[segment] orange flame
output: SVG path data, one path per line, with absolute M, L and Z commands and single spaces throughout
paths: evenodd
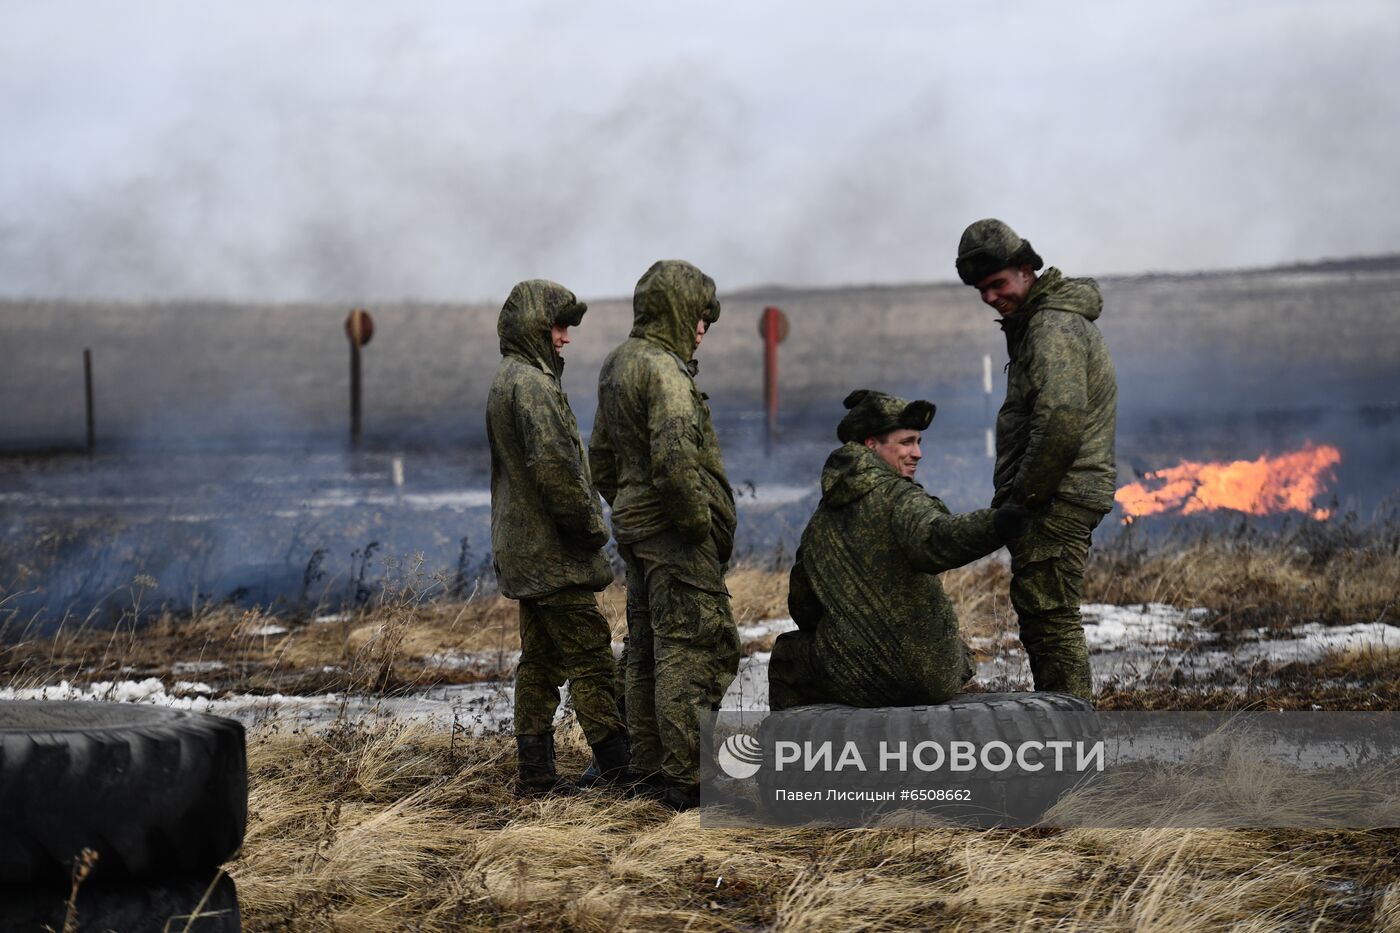
M 1323 491 L 1326 480 L 1334 478 L 1331 470 L 1341 462 L 1341 452 L 1334 446 L 1309 444 L 1302 449 L 1275 457 L 1264 456 L 1252 461 L 1198 463 L 1185 460 L 1176 466 L 1145 474 L 1144 481 L 1130 484 L 1119 489 L 1114 496 L 1125 512 L 1124 524 L 1131 523 L 1135 518 L 1165 513 L 1186 515 L 1219 509 L 1229 509 L 1253 515 L 1267 515 L 1290 511 L 1302 512 L 1319 521 L 1329 519 L 1332 510 L 1314 507 L 1313 500 Z

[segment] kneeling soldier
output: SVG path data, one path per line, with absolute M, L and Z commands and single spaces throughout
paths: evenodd
M 912 479 L 921 456 L 921 433 L 932 422 L 936 406 L 924 400 L 910 402 L 873 390 L 856 390 L 845 399 L 846 414 L 836 432 L 843 445 L 829 455 L 821 475 L 822 500 L 803 533 L 790 579 L 789 609 L 800 629 L 778 637 L 770 661 L 770 707 L 775 710 L 823 702 L 865 707 L 935 704 L 950 699 L 973 674 L 970 655 L 959 635 L 956 615 L 936 575 L 987 555 L 1026 530 L 1029 512 L 1019 507 L 984 509 L 956 516 Z
M 628 748 L 613 689 L 609 626 L 598 608 L 595 594 L 613 580 L 610 565 L 601 550 L 608 537 L 577 425 L 561 385 L 562 347 L 569 342 L 568 328 L 579 324 L 586 308 L 568 289 L 547 280 L 530 280 L 516 285 L 500 312 L 497 327 L 502 357 L 487 402 L 487 430 L 491 451 L 492 547 L 501 593 L 520 602 L 521 657 L 516 671 L 514 720 L 519 770 L 517 793 L 574 792 L 574 785 L 557 777 L 552 726 L 560 698 L 559 689 L 567 680 L 578 719 L 593 752 L 604 782 L 619 782 L 627 774 Z

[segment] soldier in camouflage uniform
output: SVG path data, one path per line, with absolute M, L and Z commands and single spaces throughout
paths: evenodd
M 623 713 L 625 722 L 625 690 L 627 659 L 627 638 L 624 634 L 621 653 L 616 666 L 615 688 L 619 699 L 619 708 Z M 705 334 L 718 316 L 718 304 L 713 307 L 707 306 L 697 327 L 695 344 L 697 353 L 702 343 Z M 719 446 L 707 405 L 705 422 L 706 440 L 705 448 L 719 451 Z M 692 377 L 698 377 L 699 363 L 697 359 L 692 358 L 687 365 Z M 708 395 L 701 391 L 701 400 L 708 400 Z M 719 470 L 723 476 L 722 462 Z
M 618 698 L 618 707 L 625 723 L 626 720 L 626 675 L 628 652 L 626 635 L 624 634 L 620 656 L 616 659 L 614 684 L 615 692 Z M 700 346 L 707 329 L 718 315 L 718 308 L 711 309 L 707 306 L 698 325 L 696 335 L 696 351 Z M 595 760 L 578 780 L 579 786 L 590 786 L 598 780 L 599 771 Z M 716 451 L 720 450 L 707 409 L 705 429 L 708 447 Z M 699 367 L 698 360 L 692 358 L 687 366 L 693 378 L 698 375 Z M 708 400 L 708 394 L 701 392 L 701 400 Z
M 770 661 L 770 708 L 777 710 L 820 702 L 865 707 L 935 704 L 948 700 L 974 674 L 969 652 L 959 635 L 957 618 L 936 574 L 987 555 L 1024 530 L 1030 513 L 1019 508 L 984 509 L 956 516 L 912 479 L 921 455 L 920 436 L 934 417 L 935 405 L 924 400 L 910 402 L 873 390 L 856 390 L 844 400 L 849 411 L 836 431 L 844 445 L 831 453 L 822 472 L 822 500 L 803 533 L 790 579 L 789 610 L 800 629 L 778 637 Z
M 1113 364 L 1095 321 L 1103 310 L 1099 290 L 1093 279 L 1064 277 L 1055 267 L 1037 275 L 1044 262 L 1029 243 L 998 219 L 984 219 L 971 224 L 962 235 L 956 265 L 960 278 L 1000 313 L 1009 355 L 1007 396 L 997 418 L 993 506 L 1011 502 L 1032 508 L 1037 515 L 1028 534 L 1011 546 L 1012 570 L 1011 597 L 1037 689 L 1064 692 L 1091 698 L 1090 664 L 1080 616 L 1082 581 L 1093 530 L 1113 506 L 1116 477 L 1114 446 L 1117 390 Z
M 561 384 L 563 361 L 559 352 L 568 341 L 568 327 L 579 325 L 586 308 L 568 289 L 547 280 L 528 280 L 515 286 L 500 313 L 497 327 L 502 359 L 489 393 L 486 422 L 491 454 L 492 542 L 495 567 L 502 594 L 520 601 L 521 657 L 516 671 L 514 720 L 519 766 L 518 793 L 574 789 L 557 777 L 554 759 L 553 724 L 562 686 L 567 680 L 577 715 L 605 783 L 624 780 L 629 755 L 613 688 L 609 627 L 597 606 L 596 594 L 613 580 L 610 566 L 601 550 L 608 536 L 577 425 Z
M 695 384 L 691 367 L 700 319 L 716 320 L 720 311 L 713 281 L 688 262 L 670 260 L 655 263 L 637 283 L 634 295 L 634 325 L 629 339 L 607 356 L 600 373 L 598 410 L 590 442 L 590 459 L 599 490 L 612 506 L 613 531 L 628 572 L 626 706 L 634 772 L 652 777 L 667 804 L 681 810 L 698 801 L 700 721 L 716 707 L 738 670 L 739 642 L 724 580 L 736 523 L 733 497 L 702 395 Z

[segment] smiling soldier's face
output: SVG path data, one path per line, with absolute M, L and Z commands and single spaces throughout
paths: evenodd
M 864 445 L 873 450 L 885 463 L 902 476 L 913 479 L 921 457 L 921 433 L 911 429 L 896 429 L 881 437 L 872 437 L 865 440 Z

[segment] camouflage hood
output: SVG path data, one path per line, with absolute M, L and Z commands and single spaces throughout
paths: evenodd
M 1014 360 L 1017 356 L 1022 338 L 1033 316 L 1044 310 L 1056 310 L 1078 315 L 1091 322 L 1097 320 L 1102 311 L 1103 301 L 1096 281 L 1091 278 L 1066 278 L 1057 268 L 1051 267 L 1032 286 L 1021 309 L 997 321 L 1006 336 L 1009 357 Z
M 553 349 L 550 331 L 556 325 L 578 326 L 587 308 L 586 304 L 578 301 L 574 293 L 559 284 L 544 279 L 534 279 L 518 283 L 512 290 L 501 310 L 497 326 L 500 350 L 502 357 L 514 355 L 558 377 L 562 372 L 563 360 Z
M 906 480 L 889 467 L 874 451 L 860 443 L 852 441 L 833 451 L 824 465 L 821 478 L 822 500 L 829 508 L 839 509 L 858 501 L 873 491 L 889 484 L 902 482 Z
M 1102 313 L 1103 301 L 1096 281 L 1091 278 L 1067 278 L 1056 268 L 1052 267 L 1038 278 L 1027 297 L 1027 310 L 1053 309 L 1081 315 L 1092 322 Z
M 703 316 L 711 324 L 718 319 L 720 311 L 714 281 L 689 262 L 678 260 L 663 260 L 654 264 L 639 280 L 634 291 L 634 325 L 630 335 L 660 345 L 687 363 L 692 359 L 695 348 L 695 336 L 698 323 Z
M 515 286 L 500 313 L 497 324 L 502 356 L 487 398 L 486 427 L 491 456 L 491 534 L 493 562 L 502 594 L 513 599 L 533 599 L 578 586 L 598 591 L 612 580 L 611 568 L 600 549 L 608 539 L 574 414 L 559 381 L 563 363 L 550 342 L 549 329 L 556 324 L 576 325 L 586 309 L 567 288 L 545 280 L 529 280 Z
M 1064 276 L 1059 269 L 1052 267 L 1037 278 L 1031 288 L 1020 311 L 998 320 L 1005 331 L 1022 324 L 1040 310 L 1051 309 L 1077 314 L 1093 322 L 1101 315 L 1103 304 L 1097 283 L 1093 278 L 1069 278 Z

